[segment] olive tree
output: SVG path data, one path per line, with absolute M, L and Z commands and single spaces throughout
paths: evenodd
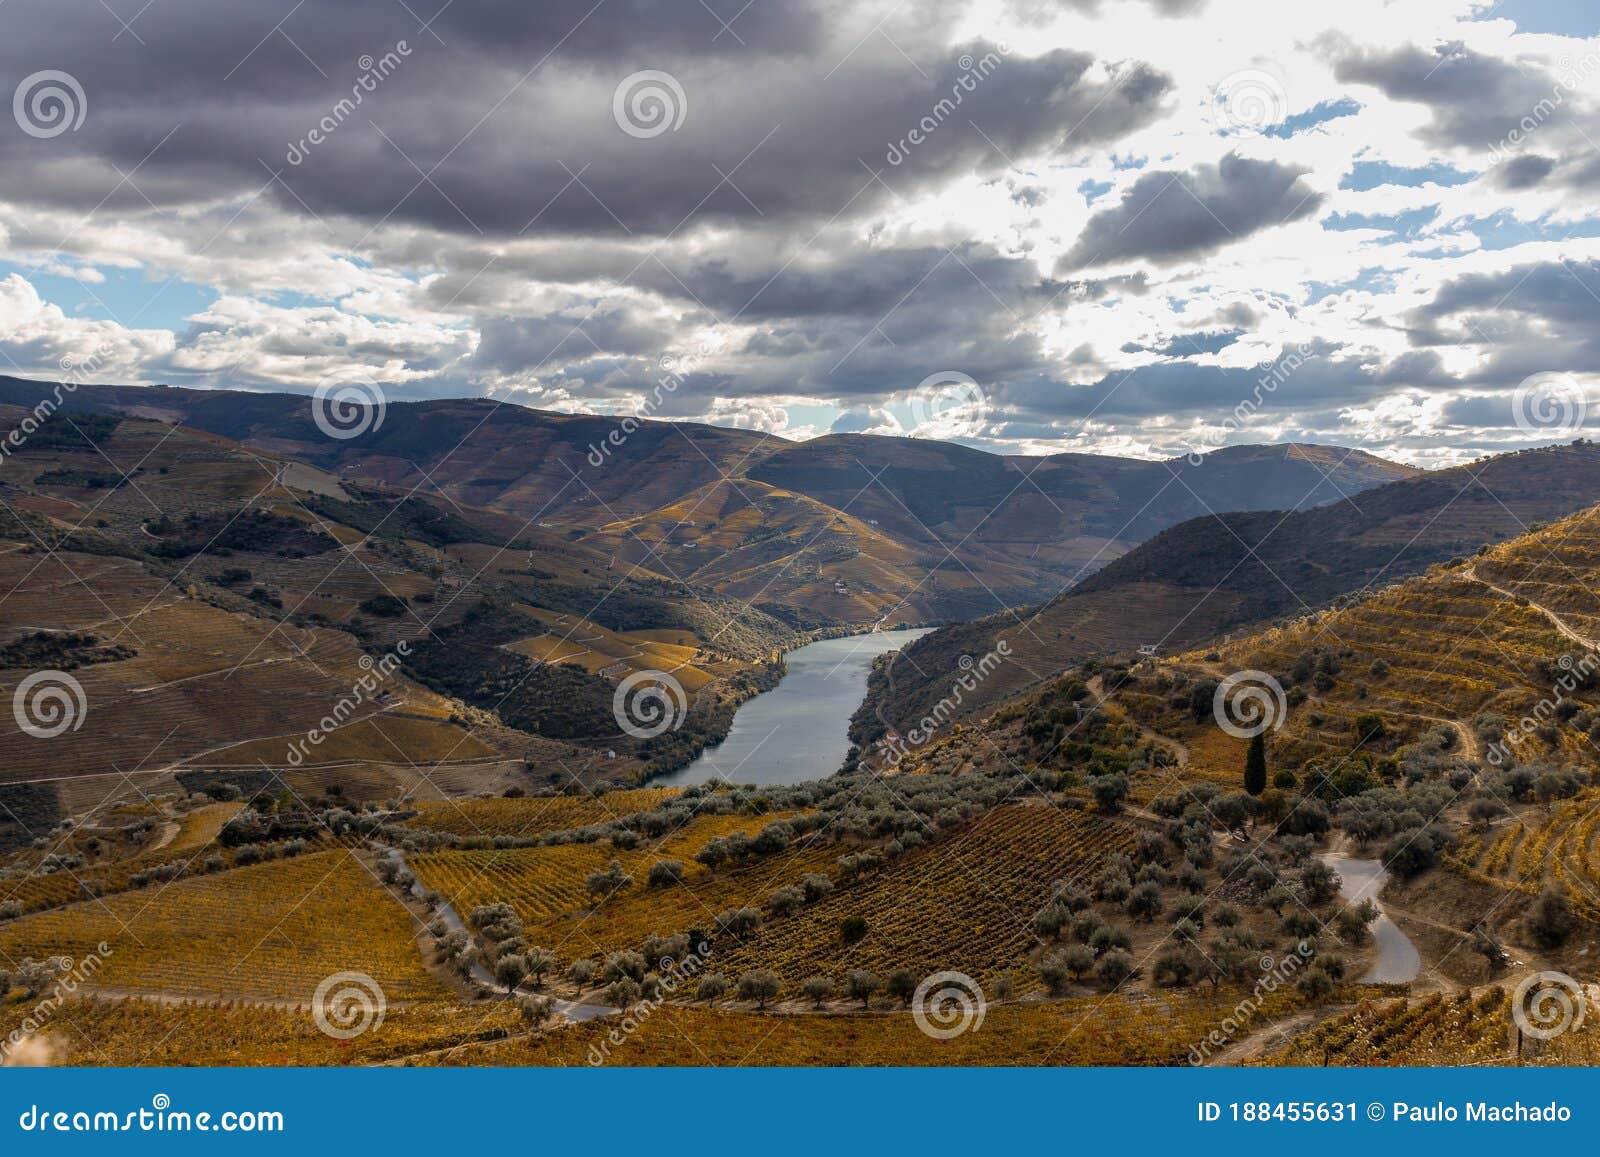
M 741 999 L 757 1001 L 759 1009 L 764 1009 L 767 1002 L 777 996 L 781 990 L 781 982 L 775 974 L 766 970 L 752 970 L 739 977 L 737 992 Z
M 577 959 L 567 968 L 567 977 L 574 985 L 576 991 L 580 992 L 591 983 L 599 971 L 599 966 L 592 959 Z
M 718 973 L 709 973 L 701 977 L 696 990 L 696 999 L 710 1003 L 722 998 L 726 995 L 730 988 L 730 984 L 726 977 Z
M 869 1008 L 871 999 L 882 987 L 882 981 L 874 974 L 868 970 L 855 969 L 846 974 L 846 992 L 850 999 L 861 1001 L 863 1009 Z
M 888 994 L 901 1000 L 908 1008 L 918 985 L 918 978 L 909 970 L 902 968 L 891 971 L 886 982 L 886 990 Z
M 821 976 L 813 976 L 802 982 L 801 991 L 806 998 L 812 1001 L 814 1008 L 821 1010 L 824 1001 L 832 996 L 834 988 L 833 982 L 829 978 Z

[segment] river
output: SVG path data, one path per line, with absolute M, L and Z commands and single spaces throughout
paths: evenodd
M 1370 927 L 1380 954 L 1372 969 L 1362 980 L 1371 983 L 1404 983 L 1415 979 L 1420 971 L 1420 956 L 1413 942 L 1383 911 L 1378 895 L 1387 880 L 1387 874 L 1379 860 L 1353 858 L 1338 854 L 1326 854 L 1319 857 L 1338 873 L 1341 879 L 1341 894 L 1346 903 L 1353 906 L 1370 897 L 1381 913 Z
M 788 784 L 823 778 L 837 772 L 849 750 L 848 721 L 863 700 L 872 663 L 877 656 L 898 649 L 927 633 L 927 629 L 906 629 L 820 640 L 797 649 L 786 656 L 787 674 L 776 687 L 741 704 L 725 740 L 679 770 L 651 782 L 666 785 L 693 785 L 716 779 L 749 784 Z

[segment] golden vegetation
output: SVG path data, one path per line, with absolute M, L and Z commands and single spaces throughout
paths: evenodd
M 685 1065 L 728 1066 L 839 1065 L 925 1066 L 1052 1065 L 1168 1065 L 1184 1063 L 1190 1050 L 1234 1010 L 1239 994 L 1223 988 L 1218 994 L 1111 996 L 1042 1003 L 995 1004 L 988 1008 L 981 1026 L 945 1042 L 931 1039 L 906 1012 L 829 1015 L 762 1014 L 670 1005 L 655 1010 L 621 1046 L 612 1046 L 610 1063 L 634 1066 Z M 601 1020 L 538 1037 L 472 1046 L 435 1059 L 440 1064 L 584 1065 L 615 1026 Z M 1260 1015 L 1249 1027 L 1262 1027 L 1295 1004 L 1295 998 L 1280 992 L 1266 998 Z
M 446 832 L 465 837 L 483 835 L 534 836 L 609 822 L 637 812 L 652 810 L 679 793 L 677 788 L 645 788 L 609 792 L 601 794 L 526 798 L 473 799 L 418 803 L 418 816 L 409 822 L 409 826 Z
M 382 1024 L 344 1042 L 321 1033 L 311 1015 L 309 993 L 304 1004 L 293 1006 L 253 1005 L 243 1001 L 169 1002 L 143 999 L 95 998 L 69 1000 L 46 1021 L 43 1033 L 52 1063 L 82 1066 L 318 1066 L 380 1063 L 424 1051 L 488 1039 L 521 1028 L 515 1005 L 499 1000 L 470 1007 L 440 1001 L 388 1006 Z M 0 1038 L 19 1026 L 36 1004 L 17 993 L 8 1006 L 0 1000 Z
M 36 914 L 0 925 L 0 955 L 15 960 L 65 955 L 79 961 L 92 953 L 106 958 L 94 984 L 155 992 L 222 994 L 308 1000 L 319 981 L 333 972 L 355 970 L 376 978 L 390 1000 L 441 998 L 447 990 L 425 970 L 416 946 L 413 919 L 349 851 L 336 850 L 185 879 Z
M 564 960 L 634 947 L 649 934 L 671 934 L 693 926 L 709 926 L 716 913 L 727 908 L 759 904 L 779 882 L 797 882 L 805 871 L 831 867 L 836 850 L 820 848 L 757 860 L 747 867 L 714 874 L 694 861 L 693 855 L 712 839 L 738 832 L 753 834 L 782 815 L 771 814 L 758 817 L 704 815 L 645 849 L 622 851 L 605 844 L 571 844 L 489 851 L 444 851 L 412 857 L 412 866 L 424 883 L 440 891 L 463 915 L 476 907 L 497 902 L 509 902 L 527 927 L 530 941 L 551 948 Z M 616 859 L 634 882 L 620 893 L 597 903 L 587 891 L 586 877 Z M 650 866 L 662 860 L 676 860 L 685 867 L 682 883 L 655 889 L 646 884 Z

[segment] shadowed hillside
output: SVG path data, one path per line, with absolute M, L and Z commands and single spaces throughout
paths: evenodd
M 917 641 L 895 661 L 893 691 L 886 675 L 878 675 L 856 728 L 857 742 L 874 740 L 887 725 L 903 728 L 947 693 L 961 655 L 980 656 L 1005 637 L 1014 657 L 965 700 L 964 712 L 981 712 L 1007 696 L 1088 656 L 1126 652 L 1151 644 L 1164 654 L 1232 630 L 1325 605 L 1338 595 L 1416 574 L 1426 566 L 1523 533 L 1533 524 L 1564 516 L 1600 500 L 1600 445 L 1583 442 L 1493 457 L 1469 466 L 1420 475 L 1372 489 L 1330 506 L 1296 512 L 1220 513 L 1194 519 L 1164 531 L 1034 612 L 997 613 L 979 623 L 944 628 Z

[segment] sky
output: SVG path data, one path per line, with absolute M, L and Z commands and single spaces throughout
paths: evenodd
M 1094 452 L 1153 458 L 1277 440 L 1344 444 L 1428 467 L 1594 433 L 1600 408 L 1600 8 L 1573 0 L 1347 0 L 1337 5 L 1161 0 L 9 0 L 0 13 L 0 94 L 12 93 L 11 118 L 0 113 L 0 373 L 54 379 L 306 392 L 355 385 L 396 401 L 477 395 L 547 409 L 717 422 L 795 439 L 848 431 L 948 438 L 1004 453 Z

